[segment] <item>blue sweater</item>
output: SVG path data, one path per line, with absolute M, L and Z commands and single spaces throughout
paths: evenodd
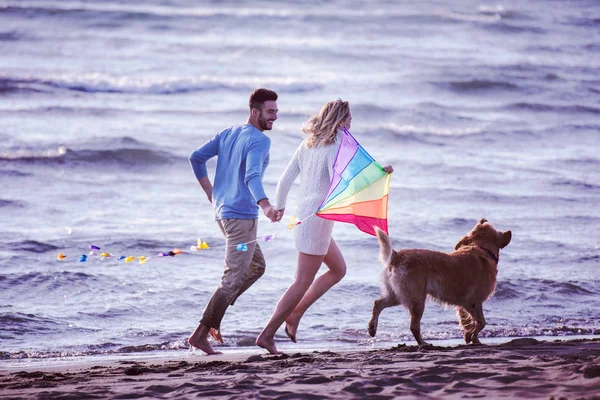
M 197 180 L 207 176 L 206 162 L 214 156 L 218 156 L 212 196 L 216 219 L 232 218 L 237 219 L 251 219 L 258 218 L 258 201 L 267 198 L 262 183 L 264 172 L 269 162 L 270 138 L 251 124 L 240 125 L 225 129 L 193 152 L 189 159 Z

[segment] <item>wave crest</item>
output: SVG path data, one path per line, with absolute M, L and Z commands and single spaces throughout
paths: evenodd
M 248 92 L 259 86 L 268 86 L 279 92 L 286 93 L 301 93 L 317 90 L 323 88 L 323 83 L 318 81 L 304 81 L 291 78 L 272 78 L 266 79 L 254 77 L 217 77 L 211 76 L 189 77 L 178 76 L 172 77 L 136 76 L 115 76 L 98 73 L 89 73 L 85 74 L 67 74 L 45 77 L 26 76 L 22 77 L 0 77 L 0 93 L 6 93 L 24 91 L 38 91 L 58 89 L 89 93 L 113 93 L 136 94 L 167 95 L 196 92 L 226 90 Z

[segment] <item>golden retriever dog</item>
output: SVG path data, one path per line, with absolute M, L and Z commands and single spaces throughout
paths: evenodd
M 419 249 L 393 250 L 390 237 L 377 228 L 380 250 L 379 258 L 384 267 L 382 274 L 382 297 L 375 301 L 369 326 L 369 335 L 375 336 L 377 329 L 379 316 L 383 309 L 401 304 L 408 309 L 410 316 L 410 329 L 419 345 L 426 344 L 421 335 L 420 323 L 424 310 L 427 296 L 442 304 L 455 306 L 461 324 L 464 330 L 464 338 L 467 343 L 480 344 L 478 334 L 486 324 L 482 308 L 483 302 L 491 296 L 495 291 L 499 250 L 511 243 L 511 231 L 499 232 L 485 219 L 481 219 L 471 231 L 457 243 L 454 252 L 448 254 L 441 252 Z

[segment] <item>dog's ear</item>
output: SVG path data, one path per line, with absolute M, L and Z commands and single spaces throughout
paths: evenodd
M 470 240 L 470 238 L 469 236 L 465 236 L 456 244 L 455 249 L 456 250 L 457 250 L 461 247 L 466 245 L 469 244 Z
M 500 242 L 499 247 L 502 248 L 506 247 L 510 242 L 512 237 L 512 234 L 510 230 L 502 233 L 502 239 Z

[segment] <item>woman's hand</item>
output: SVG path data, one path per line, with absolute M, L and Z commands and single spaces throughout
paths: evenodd
M 284 214 L 285 208 L 279 210 L 275 210 L 277 211 L 277 221 L 280 221 L 282 218 Z
M 390 165 L 383 167 L 383 170 L 389 174 L 393 173 L 394 170 L 392 166 Z

